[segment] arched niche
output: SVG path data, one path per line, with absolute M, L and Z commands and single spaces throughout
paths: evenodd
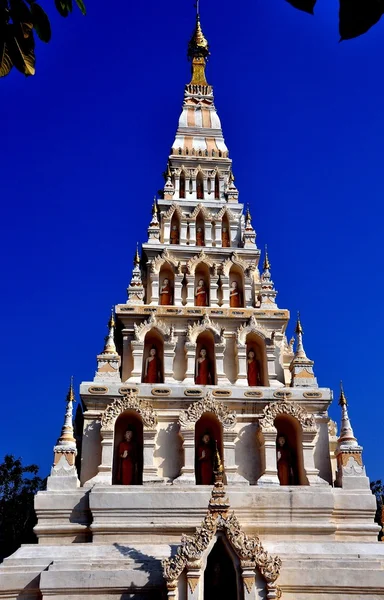
M 114 438 L 114 455 L 112 483 L 115 484 L 125 485 L 124 477 L 129 476 L 130 467 L 132 470 L 132 485 L 141 485 L 143 477 L 143 423 L 139 414 L 133 410 L 128 410 L 119 415 L 115 423 Z M 130 458 L 125 459 L 121 458 L 120 451 L 124 449 L 121 444 L 125 441 L 124 435 L 127 430 L 132 431 L 132 440 L 131 444 L 133 456 L 134 465 L 129 464 L 125 465 L 124 461 Z
M 164 379 L 164 340 L 160 333 L 153 327 L 145 336 L 144 341 L 143 363 L 142 368 L 142 383 L 163 383 Z M 150 356 L 152 347 L 156 349 L 157 364 L 156 379 L 159 381 L 148 381 L 152 378 L 148 374 L 149 364 L 147 360 Z M 151 373 L 154 371 L 154 365 L 151 369 Z
M 246 346 L 247 368 L 248 369 L 248 355 L 251 350 L 254 351 L 255 355 L 256 364 L 259 372 L 258 375 L 258 381 L 257 385 L 264 386 L 269 386 L 267 364 L 267 359 L 265 346 L 265 342 L 260 336 L 253 332 L 247 334 L 246 339 Z M 247 371 L 247 378 L 248 376 L 248 370 Z
M 219 175 L 220 174 L 216 173 L 214 181 L 214 198 L 216 199 L 220 199 L 220 184 Z
M 209 330 L 206 330 L 199 334 L 196 341 L 195 373 L 195 383 L 198 385 L 216 385 L 217 382 L 216 377 L 215 344 L 213 333 Z M 200 383 L 198 364 L 197 361 L 200 356 L 200 351 L 205 348 L 208 362 L 207 368 L 209 369 L 210 377 L 210 382 L 206 384 Z
M 303 443 L 302 428 L 298 420 L 289 415 L 283 414 L 276 416 L 274 421 L 274 425 L 277 431 L 276 438 L 276 453 L 279 449 L 278 442 L 278 438 L 282 436 L 286 439 L 286 448 L 285 453 L 289 456 L 292 472 L 289 477 L 289 483 L 284 485 L 308 485 L 308 482 L 304 468 L 303 451 Z
M 196 219 L 196 246 L 205 246 L 205 221 L 204 216 L 201 211 L 197 214 Z
M 230 235 L 230 227 L 227 212 L 225 212 L 222 219 L 221 235 L 222 239 L 222 247 L 229 247 L 231 246 Z
M 170 244 L 173 245 L 178 245 L 180 242 L 180 219 L 177 211 L 175 211 L 173 215 L 171 220 L 170 233 Z
M 243 587 L 240 566 L 240 561 L 233 551 L 225 537 L 221 533 L 214 538 L 214 543 L 207 557 L 204 570 L 203 587 L 204 598 L 212 599 L 221 598 L 226 598 L 236 600 L 244 600 Z
M 204 199 L 204 179 L 203 175 L 201 171 L 200 170 L 197 174 L 196 179 L 196 196 L 198 200 L 200 199 Z
M 195 447 L 196 451 L 195 458 L 195 472 L 196 484 L 200 485 L 204 484 L 209 485 L 213 485 L 213 468 L 216 448 L 215 444 L 223 461 L 223 427 L 216 415 L 206 411 L 198 420 L 195 425 Z M 205 445 L 202 438 L 208 434 L 210 438 L 210 443 Z M 211 480 L 207 480 L 208 474 L 211 470 Z M 206 457 L 201 456 L 205 451 Z
M 179 198 L 181 199 L 185 199 L 186 195 L 186 178 L 185 173 L 182 169 L 180 176 L 179 191 Z
M 244 305 L 244 273 L 242 269 L 234 263 L 230 270 L 229 275 L 230 297 L 230 306 L 234 308 L 243 307 Z M 232 288 L 235 283 L 237 284 L 237 288 L 238 296 L 231 297 Z
M 161 268 L 159 274 L 159 305 L 174 305 L 174 272 L 169 263 L 164 263 Z M 168 280 L 168 283 L 165 281 Z
M 206 292 L 206 301 L 203 305 L 201 297 L 199 298 L 195 296 L 195 306 L 209 306 L 210 302 L 210 273 L 208 265 L 202 262 L 196 266 L 195 273 L 195 295 L 197 290 L 200 286 L 200 281 L 203 280 Z

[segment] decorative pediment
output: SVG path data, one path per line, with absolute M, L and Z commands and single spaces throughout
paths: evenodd
M 151 272 L 155 274 L 159 273 L 162 266 L 166 263 L 175 268 L 178 264 L 178 262 L 174 256 L 169 252 L 168 248 L 165 248 L 162 253 L 158 255 L 152 260 L 151 265 Z
M 115 422 L 119 415 L 128 410 L 134 410 L 141 416 L 144 427 L 148 429 L 154 429 L 157 422 L 157 416 L 151 404 L 145 400 L 138 397 L 139 396 L 135 393 L 131 391 L 128 395 L 117 398 L 105 409 L 101 416 L 101 430 L 109 431 L 113 431 L 115 424 Z
M 162 216 L 167 219 L 171 219 L 175 211 L 180 218 L 183 216 L 183 213 L 178 203 L 174 202 L 170 207 Z
M 229 275 L 230 270 L 233 265 L 236 265 L 240 267 L 244 273 L 249 269 L 251 268 L 251 264 L 248 262 L 244 260 L 235 252 L 231 255 L 231 257 L 226 259 L 223 264 L 222 267 L 223 274 L 228 277 Z
M 188 274 L 189 272 L 192 276 L 195 272 L 196 268 L 199 263 L 203 263 L 209 267 L 211 268 L 215 265 L 214 264 L 213 260 L 203 251 L 205 250 L 201 250 L 199 254 L 194 256 L 188 261 L 187 266 Z
M 199 203 L 195 208 L 190 214 L 190 219 L 195 219 L 200 212 L 201 212 L 203 216 L 205 220 L 210 220 L 212 219 L 212 215 L 202 203 Z
M 226 497 L 222 484 L 215 483 L 210 499 L 208 511 L 203 521 L 192 536 L 183 535 L 179 546 L 175 555 L 162 561 L 163 573 L 169 589 L 174 589 L 179 578 L 188 564 L 202 564 L 204 558 L 206 559 L 215 537 L 222 532 L 241 562 L 247 564 L 249 568 L 257 569 L 266 581 L 268 592 L 272 593 L 266 597 L 281 598 L 280 588 L 275 583 L 279 575 L 282 562 L 279 557 L 270 555 L 263 546 L 258 536 L 250 536 L 244 532 L 234 512 L 229 512 L 229 503 Z
M 156 329 L 162 336 L 164 338 L 170 335 L 170 328 L 160 318 L 159 320 L 153 312 L 150 317 L 145 321 L 139 325 L 134 322 L 134 332 L 136 341 L 144 342 L 145 337 L 148 332 L 152 329 Z
M 214 414 L 221 423 L 225 430 L 230 430 L 236 425 L 237 419 L 235 412 L 230 412 L 228 408 L 222 403 L 214 398 L 209 390 L 203 399 L 193 402 L 188 408 L 188 409 L 182 412 L 179 417 L 179 422 L 181 426 L 187 429 L 194 429 L 196 423 L 204 413 L 209 412 Z
M 243 323 L 237 330 L 236 334 L 237 342 L 243 345 L 246 343 L 247 334 L 254 333 L 264 340 L 271 339 L 271 333 L 263 326 L 257 322 L 255 315 L 252 315 L 247 323 Z
M 223 337 L 224 329 L 220 328 L 218 324 L 212 321 L 207 313 L 205 313 L 202 319 L 198 322 L 196 322 L 192 325 L 188 325 L 187 338 L 187 342 L 195 343 L 199 335 L 203 332 L 208 330 L 212 332 L 214 336 L 216 343 L 225 343 Z
M 313 415 L 306 412 L 299 404 L 282 399 L 282 400 L 266 405 L 263 412 L 263 417 L 260 419 L 259 424 L 262 432 L 269 431 L 275 431 L 274 420 L 275 422 L 276 417 L 283 415 L 287 415 L 296 419 L 300 424 L 304 432 L 316 432 L 316 427 L 315 420 Z
M 216 221 L 221 221 L 224 216 L 225 213 L 227 213 L 228 220 L 231 221 L 237 221 L 237 217 L 236 216 L 228 207 L 224 206 L 214 217 L 215 222 Z

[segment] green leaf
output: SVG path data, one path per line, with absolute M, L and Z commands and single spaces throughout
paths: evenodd
M 285 0 L 288 2 L 293 6 L 298 9 L 308 13 L 310 14 L 314 14 L 314 7 L 316 3 L 316 0 Z
M 35 75 L 35 65 L 34 40 L 32 27 L 25 23 L 21 24 L 12 24 L 13 29 L 12 36 L 10 36 L 8 46 L 11 59 L 15 67 L 22 73 L 27 76 Z
M 13 63 L 10 56 L 5 37 L 0 41 L 0 77 L 3 77 L 9 74 L 13 66 Z
M 86 7 L 83 1 L 84 0 L 75 0 L 76 3 L 81 12 L 85 17 L 86 14 Z
M 10 11 L 12 18 L 13 22 L 22 23 L 32 23 L 32 17 L 31 12 L 29 8 L 26 3 L 22 0 L 9 0 L 10 7 Z
M 43 9 L 35 2 L 31 4 L 31 12 L 33 21 L 33 25 L 40 40 L 46 43 L 50 42 L 51 36 L 51 28 L 49 20 L 47 15 Z
M 67 5 L 67 3 L 62 1 L 63 0 L 55 0 L 55 4 L 56 8 L 61 16 L 63 17 L 67 17 L 69 15 L 69 11 Z

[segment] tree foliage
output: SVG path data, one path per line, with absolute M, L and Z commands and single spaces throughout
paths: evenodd
M 383 519 L 384 495 L 384 484 L 381 480 L 377 480 L 370 483 L 370 485 L 372 492 L 376 497 L 377 507 L 375 518 L 375 522 L 377 522 L 383 529 L 384 525 Z M 379 535 L 379 540 L 381 540 L 384 534 L 382 530 Z
M 36 522 L 34 510 L 34 496 L 43 486 L 43 481 L 38 475 L 38 466 L 33 464 L 24 467 L 20 458 L 16 459 L 11 455 L 5 455 L 4 459 L 0 466 L 0 561 L 11 554 L 23 543 L 33 543 L 35 539 L 33 528 Z
M 0 0 L 0 77 L 6 76 L 14 67 L 26 76 L 35 75 L 35 33 L 41 41 L 48 43 L 51 38 L 51 28 L 49 18 L 41 6 L 34 0 Z M 55 0 L 55 6 L 62 17 L 66 17 L 72 12 L 73 0 Z M 84 16 L 86 12 L 83 0 L 74 0 Z
M 374 25 L 379 21 L 384 12 L 384 0 L 339 0 L 339 25 L 340 41 L 355 38 L 365 33 Z M 314 10 L 317 0 L 286 0 L 294 7 L 310 14 L 314 14 Z

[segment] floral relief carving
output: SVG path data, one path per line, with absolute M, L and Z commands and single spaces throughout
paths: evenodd
M 244 273 L 249 269 L 251 268 L 251 264 L 241 258 L 236 252 L 234 252 L 231 257 L 226 259 L 223 264 L 222 267 L 223 274 L 228 277 L 231 268 L 234 264 L 239 266 L 243 271 Z
M 217 221 L 221 221 L 225 213 L 227 214 L 229 221 L 236 221 L 237 219 L 236 215 L 228 208 L 225 206 L 215 215 L 214 220 Z
M 192 325 L 188 325 L 187 336 L 187 343 L 196 343 L 197 337 L 203 332 L 209 330 L 213 333 L 215 338 L 215 342 L 220 343 L 225 343 L 224 336 L 223 338 L 224 330 L 216 323 L 211 321 L 209 316 L 206 312 L 200 322 L 196 322 Z
M 179 217 L 182 217 L 183 215 L 182 211 L 179 204 L 175 202 L 174 202 L 167 211 L 163 214 L 163 218 L 172 218 L 173 214 L 176 212 Z
M 129 394 L 115 399 L 103 412 L 101 418 L 101 430 L 112 431 L 114 428 L 115 422 L 121 413 L 127 410 L 134 410 L 141 416 L 144 427 L 148 429 L 154 429 L 157 423 L 157 418 L 154 409 L 150 403 L 143 399 L 139 398 L 137 394 L 131 391 Z
M 150 317 L 145 321 L 139 325 L 134 322 L 134 332 L 136 341 L 144 342 L 145 335 L 152 329 L 157 329 L 161 333 L 164 338 L 170 335 L 170 328 L 161 319 L 157 319 L 156 315 L 153 312 Z
M 237 342 L 241 344 L 245 344 L 247 335 L 250 333 L 254 333 L 263 338 L 264 339 L 270 339 L 271 335 L 269 331 L 264 327 L 257 322 L 255 315 L 252 315 L 248 321 L 248 323 L 243 323 L 237 330 L 236 334 Z
M 189 274 L 193 275 L 197 266 L 199 263 L 203 263 L 212 268 L 214 264 L 214 263 L 204 251 L 205 250 L 201 250 L 199 254 L 194 256 L 188 261 L 187 265 L 187 269 Z
M 158 274 L 163 264 L 167 263 L 173 267 L 177 267 L 178 262 L 170 252 L 166 248 L 162 253 L 154 258 L 151 263 L 151 272 L 154 274 Z
M 211 392 L 209 391 L 203 399 L 196 401 L 189 406 L 187 410 L 181 412 L 179 419 L 181 426 L 187 429 L 193 429 L 196 423 L 204 413 L 209 412 L 213 413 L 222 424 L 224 429 L 228 430 L 233 429 L 236 424 L 237 420 L 235 412 L 230 412 L 228 408 L 222 403 L 218 401 L 213 397 Z
M 307 413 L 299 404 L 283 399 L 272 403 L 268 405 L 264 408 L 263 415 L 259 422 L 260 427 L 262 431 L 268 431 L 275 430 L 274 422 L 276 417 L 282 415 L 286 415 L 291 416 L 298 420 L 302 427 L 303 431 L 310 432 L 316 432 L 316 427 L 315 420 L 313 415 Z
M 205 220 L 212 220 L 212 215 L 202 203 L 199 203 L 195 208 L 190 214 L 190 219 L 195 219 L 200 212 L 201 212 Z

